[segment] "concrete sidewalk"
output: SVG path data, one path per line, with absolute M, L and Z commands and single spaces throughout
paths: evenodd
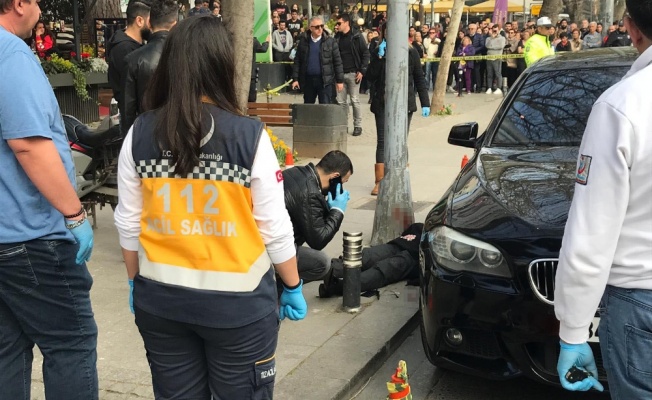
M 341 311 L 341 298 L 318 299 L 318 282 L 306 284 L 304 291 L 309 307 L 309 314 L 303 322 L 282 321 L 279 335 L 275 397 L 280 399 L 341 400 L 350 398 L 400 344 L 417 323 L 418 289 L 401 283 L 382 289 L 379 298 L 363 298 L 362 311 L 354 316 Z M 102 400 L 125 399 L 153 399 L 150 373 L 141 339 L 128 306 L 128 286 L 111 209 L 99 211 L 94 253 L 89 268 L 95 280 L 92 292 L 93 305 L 99 329 L 98 366 Z M 503 97 L 480 94 L 459 98 L 447 94 L 447 102 L 455 105 L 453 116 L 423 118 L 415 113 L 409 139 L 411 183 L 417 221 L 423 221 L 429 210 L 447 189 L 458 172 L 463 155 L 472 156 L 473 150 L 447 145 L 448 132 L 454 124 L 477 120 L 482 132 Z M 354 164 L 354 174 L 346 186 L 351 197 L 342 228 L 325 250 L 332 257 L 340 256 L 342 249 L 342 231 L 362 231 L 366 244 L 370 239 L 376 199 L 369 195 L 374 179 L 375 147 L 375 130 L 374 119 L 366 102 L 369 96 L 363 95 L 363 135 L 359 137 L 348 136 L 348 153 Z M 34 364 L 32 399 L 45 399 L 41 370 L 42 358 L 37 354 Z M 273 132 L 287 143 L 292 143 L 291 128 L 276 128 Z M 273 99 L 278 102 L 301 102 L 301 96 L 281 95 Z M 302 159 L 301 164 L 316 160 Z

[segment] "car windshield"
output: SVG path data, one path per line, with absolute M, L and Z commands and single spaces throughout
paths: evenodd
M 584 69 L 557 71 L 548 71 L 533 73 L 521 87 L 519 92 L 509 108 L 492 142 L 493 145 L 514 146 L 579 146 L 593 104 L 603 92 L 622 78 L 629 68 L 622 66 L 599 69 Z

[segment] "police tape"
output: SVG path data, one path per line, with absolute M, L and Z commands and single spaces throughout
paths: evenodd
M 293 82 L 293 80 L 288 80 L 288 81 L 284 83 L 284 84 L 272 89 L 266 89 L 268 88 L 263 89 L 263 91 L 257 94 L 258 96 L 263 94 L 268 95 L 278 95 L 279 91 Z
M 475 61 L 494 60 L 498 60 L 515 59 L 524 58 L 524 54 L 509 54 L 507 55 L 495 55 L 473 56 L 463 56 L 465 57 L 458 56 L 451 57 L 451 61 Z M 425 58 L 420 60 L 422 63 L 433 62 L 441 62 L 442 58 Z M 293 62 L 289 62 L 262 62 L 259 64 L 293 64 Z

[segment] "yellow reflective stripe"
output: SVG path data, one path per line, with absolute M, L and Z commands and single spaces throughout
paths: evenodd
M 275 354 L 270 357 L 270 358 L 256 362 L 255 365 L 258 365 L 263 364 L 272 360 L 275 358 Z
M 202 290 L 216 290 L 228 292 L 252 292 L 258 287 L 263 277 L 271 267 L 271 261 L 265 249 L 247 271 L 239 273 L 232 272 L 200 270 L 149 261 L 141 245 L 139 256 L 140 275 L 158 282 Z M 220 259 L 214 262 L 219 263 Z

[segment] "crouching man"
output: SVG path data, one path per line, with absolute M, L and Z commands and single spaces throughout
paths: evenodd
M 305 166 L 290 168 L 283 171 L 285 195 L 285 203 L 293 225 L 295 242 L 297 249 L 298 268 L 300 277 L 304 283 L 323 279 L 330 270 L 331 260 L 322 250 L 333 238 L 341 226 L 349 199 L 349 192 L 342 189 L 342 185 L 346 183 L 354 171 L 351 161 L 347 155 L 340 151 L 331 151 L 323 157 L 316 166 L 311 163 Z M 329 191 L 332 184 L 337 191 L 334 199 Z

